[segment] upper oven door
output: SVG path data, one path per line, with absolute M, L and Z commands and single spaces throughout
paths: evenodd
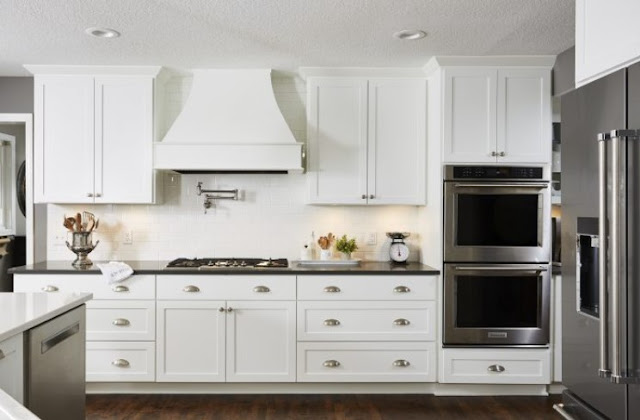
M 550 222 L 551 216 L 550 190 L 548 182 L 460 182 L 445 182 L 444 220 L 445 224 L 444 239 L 445 243 L 444 258 L 446 262 L 550 262 L 551 240 Z

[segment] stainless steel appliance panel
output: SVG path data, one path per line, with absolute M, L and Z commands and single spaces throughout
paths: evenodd
M 85 363 L 86 315 L 85 304 L 57 317 L 39 326 L 29 330 L 27 338 L 27 370 L 25 399 L 27 408 L 44 420 L 79 420 L 85 418 Z
M 549 332 L 550 264 L 466 264 L 445 264 L 444 273 L 444 325 L 443 342 L 445 346 L 468 345 L 500 346 L 521 345 L 547 346 L 549 342 Z
M 625 114 L 625 76 L 624 69 L 563 96 L 561 100 L 562 130 L 562 156 L 563 182 L 562 225 L 563 263 L 562 267 L 563 347 L 563 384 L 580 400 L 588 402 L 593 408 L 611 419 L 626 419 L 626 386 L 613 385 L 606 379 L 598 377 L 600 350 L 598 343 L 600 321 L 580 314 L 576 311 L 576 253 L 577 217 L 598 217 L 598 155 L 597 134 L 605 131 L 626 127 Z
M 550 261 L 551 245 L 550 212 L 551 212 L 550 189 L 548 182 L 487 182 L 451 181 L 444 183 L 444 261 L 449 262 L 546 262 Z

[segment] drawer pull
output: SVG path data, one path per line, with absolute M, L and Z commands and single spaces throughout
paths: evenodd
M 117 285 L 112 288 L 112 291 L 120 293 L 123 292 L 129 292 L 129 288 L 127 286 L 121 285 Z
M 329 293 L 337 293 L 341 292 L 341 289 L 339 287 L 335 286 L 328 286 L 324 288 L 324 292 Z
M 45 292 L 55 292 L 59 291 L 59 288 L 55 286 L 51 285 L 43 286 L 41 290 Z
M 406 326 L 410 325 L 410 321 L 406 319 L 402 318 L 401 318 L 393 321 L 393 324 L 397 326 Z
M 122 318 L 118 318 L 112 321 L 112 323 L 113 325 L 118 326 L 126 326 L 130 325 L 130 321 L 126 319 Z
M 330 368 L 335 368 L 340 366 L 341 365 L 339 361 L 335 360 L 328 360 L 323 363 L 324 368 L 325 367 Z
M 183 292 L 187 292 L 192 293 L 200 292 L 200 289 L 196 286 L 192 285 L 188 285 L 183 288 Z
M 393 366 L 398 367 L 406 367 L 410 366 L 410 362 L 409 361 L 400 359 L 401 360 L 396 360 L 393 362 Z
M 501 365 L 493 364 L 495 365 L 491 365 L 486 369 L 490 372 L 501 373 L 505 371 L 506 369 Z
M 398 286 L 393 289 L 393 291 L 396 293 L 408 293 L 411 291 L 409 287 L 405 286 Z
M 129 367 L 130 365 L 129 361 L 128 361 L 124 359 L 117 359 L 113 361 L 112 360 L 112 365 L 117 367 L 126 368 L 124 367 Z
M 253 291 L 257 293 L 266 293 L 270 292 L 270 288 L 260 285 L 262 286 L 258 286 L 254 287 Z
M 327 326 L 338 326 L 341 324 L 339 320 L 335 319 L 328 319 L 324 321 L 324 325 Z

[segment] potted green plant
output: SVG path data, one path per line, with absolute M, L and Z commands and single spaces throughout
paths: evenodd
M 346 234 L 339 238 L 336 242 L 336 249 L 342 253 L 343 258 L 347 260 L 351 259 L 351 254 L 358 249 L 355 238 L 347 238 Z

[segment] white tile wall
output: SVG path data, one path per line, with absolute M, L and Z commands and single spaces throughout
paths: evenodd
M 90 256 L 95 260 L 117 259 L 126 260 L 167 260 L 182 256 L 217 257 L 243 256 L 250 257 L 284 257 L 298 260 L 303 244 L 309 241 L 312 230 L 318 236 L 331 232 L 337 235 L 357 236 L 360 249 L 353 257 L 371 260 L 388 260 L 388 240 L 384 233 L 388 231 L 407 231 L 413 233 L 408 242 L 413 250 L 411 260 L 419 260 L 417 245 L 421 243 L 419 232 L 419 208 L 410 206 L 361 207 L 357 206 L 311 206 L 305 204 L 308 191 L 306 175 L 182 175 L 165 173 L 163 178 L 165 198 L 161 205 L 48 205 L 48 231 L 47 260 L 71 260 L 73 255 L 64 244 L 67 235 L 62 223 L 63 217 L 84 210 L 90 211 L 100 218 L 100 227 L 94 237 L 101 242 Z M 296 139 L 302 142 L 306 141 L 306 87 L 303 80 L 287 77 L 273 79 L 274 92 L 280 108 Z M 165 123 L 160 125 L 160 130 L 166 131 L 179 112 L 186 98 L 190 83 L 190 79 L 176 78 L 167 82 L 165 96 Z M 237 188 L 241 190 L 241 201 L 220 201 L 205 214 L 201 198 L 195 194 L 195 185 L 201 180 L 205 188 Z M 365 245 L 364 240 L 368 233 L 377 233 L 377 244 L 372 246 Z M 124 244 L 123 240 L 126 231 L 133 232 L 133 244 Z

